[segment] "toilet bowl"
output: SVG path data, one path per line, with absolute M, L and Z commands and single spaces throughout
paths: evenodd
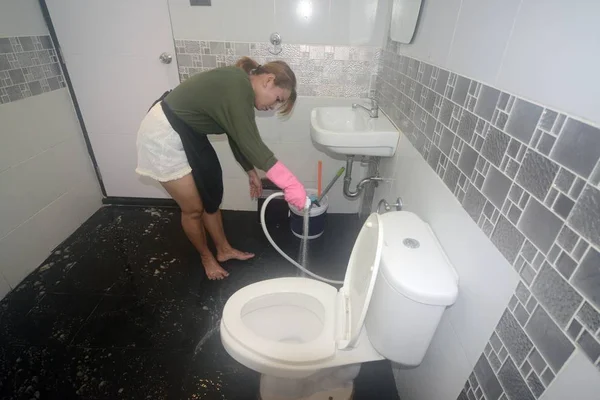
M 261 398 L 311 398 L 311 392 L 350 388 L 360 363 L 387 358 L 408 367 L 415 366 L 421 362 L 445 308 L 455 302 L 458 290 L 458 276 L 428 225 L 412 213 L 401 211 L 380 215 L 374 213 L 366 220 L 355 242 L 341 290 L 317 280 L 295 277 L 271 279 L 249 285 L 239 290 L 229 298 L 224 308 L 220 328 L 221 340 L 227 352 L 240 363 L 262 374 Z M 281 387 L 292 388 L 296 397 L 281 394 Z
M 365 337 L 360 342 L 363 346 L 355 351 L 343 353 L 343 357 L 336 357 L 336 333 L 342 328 L 338 326 L 339 319 L 336 315 L 336 309 L 340 308 L 341 297 L 333 286 L 314 280 L 294 277 L 273 279 L 252 284 L 241 289 L 229 299 L 221 320 L 221 338 L 226 351 L 240 363 L 263 374 L 285 378 L 306 378 L 321 369 L 373 360 L 384 359 L 373 348 Z

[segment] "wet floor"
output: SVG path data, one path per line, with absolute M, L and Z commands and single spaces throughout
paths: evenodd
M 243 286 L 265 279 L 297 275 L 296 269 L 279 255 L 268 242 L 254 212 L 224 212 L 225 230 L 233 246 L 257 254 L 251 261 L 228 261 L 222 265 L 231 273 L 227 280 L 215 282 L 206 279 L 198 255 L 186 238 L 179 223 L 179 211 L 172 208 L 111 207 L 101 209 L 70 237 L 35 271 L 0 303 L 0 399 L 257 399 L 259 375 L 233 360 L 222 347 L 218 331 L 218 321 L 227 298 Z M 312 270 L 331 279 L 342 280 L 353 243 L 361 225 L 355 215 L 328 215 L 325 234 L 309 244 L 308 260 Z M 364 364 L 356 381 L 355 399 L 397 399 L 391 367 L 387 361 Z M 297 259 L 300 241 L 290 233 L 287 222 L 271 225 L 272 235 L 278 244 L 293 257 Z

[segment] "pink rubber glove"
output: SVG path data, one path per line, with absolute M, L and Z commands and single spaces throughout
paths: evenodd
M 286 201 L 301 210 L 305 207 L 307 195 L 304 187 L 294 175 L 278 160 L 273 167 L 267 171 L 266 176 L 276 185 L 284 191 L 284 197 Z

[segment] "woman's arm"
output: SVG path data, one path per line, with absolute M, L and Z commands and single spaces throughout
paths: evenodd
M 219 122 L 228 136 L 231 148 L 237 161 L 241 164 L 244 169 L 248 170 L 251 165 L 264 171 L 268 171 L 277 161 L 272 151 L 265 145 L 260 136 L 256 122 L 252 98 L 236 98 L 234 93 L 227 94 L 234 98 L 225 102 L 221 110 L 221 117 Z
M 242 167 L 246 172 L 248 174 L 250 190 L 250 194 L 251 198 L 259 198 L 262 194 L 262 184 L 253 166 L 243 155 L 237 146 L 237 145 L 228 135 L 228 140 L 233 154 L 235 158 Z
M 228 98 L 221 110 L 222 114 L 221 123 L 230 140 L 234 154 L 239 150 L 241 156 L 254 166 L 266 172 L 269 179 L 284 191 L 286 201 L 301 209 L 306 205 L 306 193 L 304 187 L 292 173 L 279 161 L 275 157 L 273 153 L 263 142 L 256 125 L 253 95 L 236 97 L 230 93 Z M 243 165 L 238 158 L 238 162 Z

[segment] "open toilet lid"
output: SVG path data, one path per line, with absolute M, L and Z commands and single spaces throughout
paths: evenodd
M 377 213 L 372 213 L 363 225 L 353 247 L 344 280 L 344 285 L 340 290 L 344 295 L 346 302 L 346 313 L 344 331 L 344 336 L 339 344 L 340 348 L 352 346 L 356 343 L 363 327 L 377 276 L 381 258 L 383 243 L 383 229 L 380 217 Z

